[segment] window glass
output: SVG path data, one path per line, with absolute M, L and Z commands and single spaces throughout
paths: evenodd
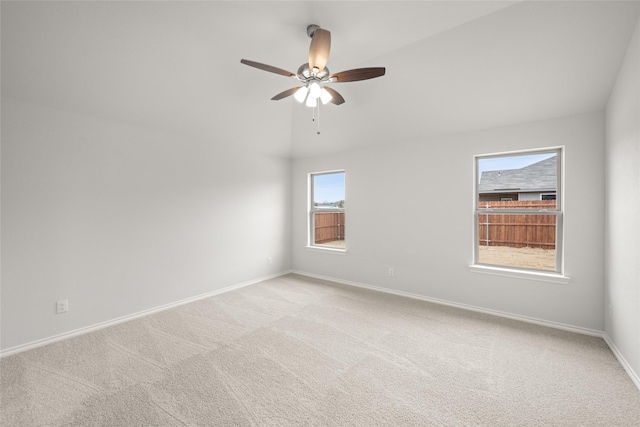
M 476 156 L 475 225 L 475 263 L 479 264 L 530 270 L 560 272 L 562 264 L 561 238 L 562 234 L 561 186 L 561 149 L 551 149 L 542 151 L 510 153 L 496 155 Z
M 345 221 L 345 171 L 310 174 L 310 183 L 311 202 L 310 211 L 310 245 L 315 246 L 334 249 L 345 249 L 346 245 L 345 236 L 346 232 Z
M 338 208 L 343 208 L 345 200 L 345 176 L 344 172 L 339 172 L 335 173 L 313 174 L 313 203 L 315 207 L 319 209 Z

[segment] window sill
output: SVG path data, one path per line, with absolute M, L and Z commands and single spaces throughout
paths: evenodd
M 306 246 L 305 248 L 310 251 L 318 252 L 329 253 L 340 255 L 346 255 L 346 249 L 334 248 L 327 247 L 313 246 Z
M 570 277 L 565 276 L 555 273 L 549 273 L 529 271 L 511 269 L 502 267 L 479 265 L 469 265 L 470 272 L 478 273 L 511 277 L 554 283 L 561 284 L 567 284 L 571 281 Z

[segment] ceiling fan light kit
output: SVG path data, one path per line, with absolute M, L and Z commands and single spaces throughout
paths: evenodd
M 335 90 L 325 85 L 332 83 L 338 83 L 365 80 L 383 76 L 385 72 L 385 67 L 375 67 L 355 69 L 332 74 L 326 66 L 329 58 L 331 43 L 331 33 L 321 28 L 317 25 L 308 25 L 307 34 L 311 39 L 307 63 L 301 65 L 295 73 L 279 68 L 249 60 L 242 59 L 241 63 L 266 71 L 297 79 L 302 86 L 289 89 L 281 92 L 270 99 L 277 100 L 293 95 L 296 100 L 312 108 L 318 108 L 318 135 L 319 133 L 319 110 L 320 104 L 326 104 L 330 102 L 338 106 L 345 102 L 344 98 Z M 314 121 L 316 116 L 314 112 Z

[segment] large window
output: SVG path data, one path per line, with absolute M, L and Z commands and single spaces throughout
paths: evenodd
M 563 219 L 562 204 L 562 148 L 555 148 L 542 150 L 475 156 L 476 177 L 475 182 L 475 248 L 474 252 L 475 264 L 533 271 L 562 273 L 562 223 Z
M 309 231 L 309 245 L 334 250 L 345 250 L 345 171 L 332 171 L 330 172 L 315 173 L 309 175 L 309 198 L 310 202 Z

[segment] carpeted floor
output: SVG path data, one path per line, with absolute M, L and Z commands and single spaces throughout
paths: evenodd
M 640 426 L 640 394 L 602 339 L 296 276 L 288 275 L 40 348 L 0 359 L 0 425 L 7 426 L 317 426 Z

